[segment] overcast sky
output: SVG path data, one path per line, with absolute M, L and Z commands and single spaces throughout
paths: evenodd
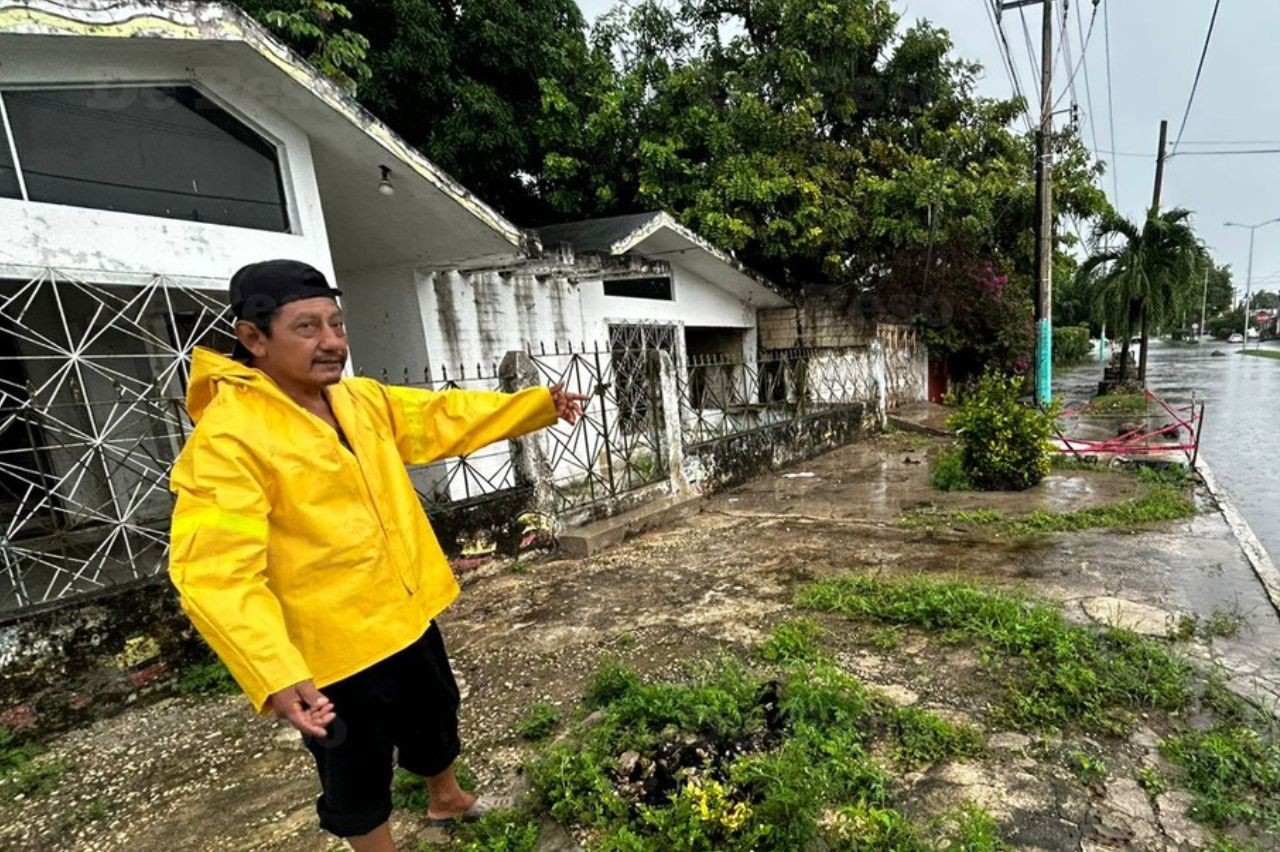
M 1238 285 L 1244 285 L 1250 233 L 1243 229 L 1223 227 L 1226 221 L 1253 224 L 1280 216 L 1280 154 L 1256 156 L 1190 156 L 1191 152 L 1227 149 L 1280 148 L 1280 53 L 1275 46 L 1280 33 L 1280 3 L 1273 0 L 1227 0 L 1221 6 L 1204 71 L 1179 152 L 1166 166 L 1163 207 L 1182 206 L 1196 211 L 1195 225 L 1220 262 L 1233 265 Z M 1110 198 L 1125 215 L 1139 219 L 1151 200 L 1159 121 L 1170 120 L 1170 142 L 1178 135 L 1214 4 L 1213 0 L 1103 0 L 1088 47 L 1086 63 L 1093 105 L 1086 93 L 1084 69 L 1074 76 L 1086 145 L 1093 147 L 1095 131 L 1099 155 L 1115 170 L 1103 182 Z M 983 5 L 990 0 L 893 0 L 906 25 L 923 17 L 950 31 L 958 56 L 981 62 L 987 69 L 980 88 L 986 94 L 1005 97 L 1013 90 Z M 1022 87 L 1037 98 L 1040 12 L 1027 10 L 1026 19 L 1038 57 L 1029 57 L 1019 13 L 1006 12 L 1005 27 Z M 1280 225 L 1258 230 L 1254 259 L 1254 288 L 1280 289 Z M 1093 0 L 1071 0 L 1069 45 L 1076 64 L 1080 56 L 1078 25 L 1087 31 Z M 1105 8 L 1109 15 L 1114 129 L 1108 120 Z M 612 0 L 578 0 L 589 20 L 614 5 Z M 1060 55 L 1056 70 L 1055 98 L 1065 91 L 1070 73 Z M 1062 0 L 1053 5 L 1061 15 Z

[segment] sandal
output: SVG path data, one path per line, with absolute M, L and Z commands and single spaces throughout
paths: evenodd
M 486 795 L 477 797 L 472 806 L 466 810 L 448 817 L 428 817 L 428 826 L 435 828 L 451 828 L 460 823 L 467 823 L 477 821 L 491 811 L 509 809 L 514 808 L 514 798 L 509 796 L 492 796 Z

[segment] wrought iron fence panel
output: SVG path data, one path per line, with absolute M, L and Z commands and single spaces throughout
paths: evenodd
M 678 371 L 682 437 L 688 448 L 795 419 L 815 410 L 874 400 L 876 388 L 868 347 L 840 349 L 800 349 L 780 351 L 754 362 L 723 356 L 691 356 L 684 370 Z
M 927 367 L 923 345 L 915 331 L 906 327 L 881 325 L 878 332 L 883 343 L 885 356 L 886 390 L 888 408 L 896 408 L 903 403 L 927 399 Z
M 167 559 L 168 523 L 173 501 L 168 489 L 169 470 L 191 428 L 184 401 L 190 352 L 198 343 L 229 349 L 231 341 L 223 294 L 190 288 L 159 275 L 145 286 L 97 285 L 48 269 L 28 281 L 0 281 L 0 610 L 19 610 L 163 572 Z
M 583 415 L 572 427 L 562 421 L 547 430 L 548 458 L 558 511 L 585 507 L 667 479 L 656 419 L 654 378 L 647 368 L 648 349 L 623 349 L 621 337 L 614 337 L 615 346 L 602 350 L 529 353 L 544 382 L 563 385 L 568 392 L 588 396 Z
M 498 441 L 467 456 L 447 458 L 429 465 L 409 467 L 410 477 L 420 499 L 429 510 L 443 507 L 452 503 L 474 501 L 518 486 L 508 442 Z M 383 372 L 378 378 L 385 384 L 395 384 L 437 391 L 462 390 L 501 390 L 498 363 L 478 363 L 450 368 L 443 366 L 433 374 L 429 372 L 415 378 L 407 369 L 398 377 Z

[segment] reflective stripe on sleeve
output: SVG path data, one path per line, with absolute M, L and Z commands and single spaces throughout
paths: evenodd
M 241 514 L 228 511 L 215 507 L 211 507 L 185 514 L 180 518 L 174 518 L 170 535 L 175 538 L 203 528 L 210 528 L 239 533 L 248 537 L 264 540 L 268 537 L 268 521 L 261 517 Z

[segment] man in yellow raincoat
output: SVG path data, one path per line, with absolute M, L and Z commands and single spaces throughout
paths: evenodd
M 452 768 L 460 747 L 457 731 L 458 693 L 435 619 L 460 592 L 417 498 L 405 467 L 472 452 L 486 445 L 581 416 L 581 399 L 557 387 L 529 389 L 515 394 L 481 391 L 432 391 L 388 386 L 365 378 L 343 378 L 349 350 L 341 310 L 323 273 L 296 261 L 270 261 L 246 266 L 232 278 L 230 295 L 238 343 L 231 359 L 201 348 L 194 353 L 187 403 L 195 428 L 175 466 L 170 484 L 176 496 L 169 571 L 185 610 L 260 713 L 277 713 L 298 729 L 316 761 L 323 791 L 317 803 L 322 828 L 348 840 L 357 852 L 394 850 L 388 824 L 393 761 L 428 780 L 431 818 L 443 822 L 476 816 L 486 804 L 460 789 Z

